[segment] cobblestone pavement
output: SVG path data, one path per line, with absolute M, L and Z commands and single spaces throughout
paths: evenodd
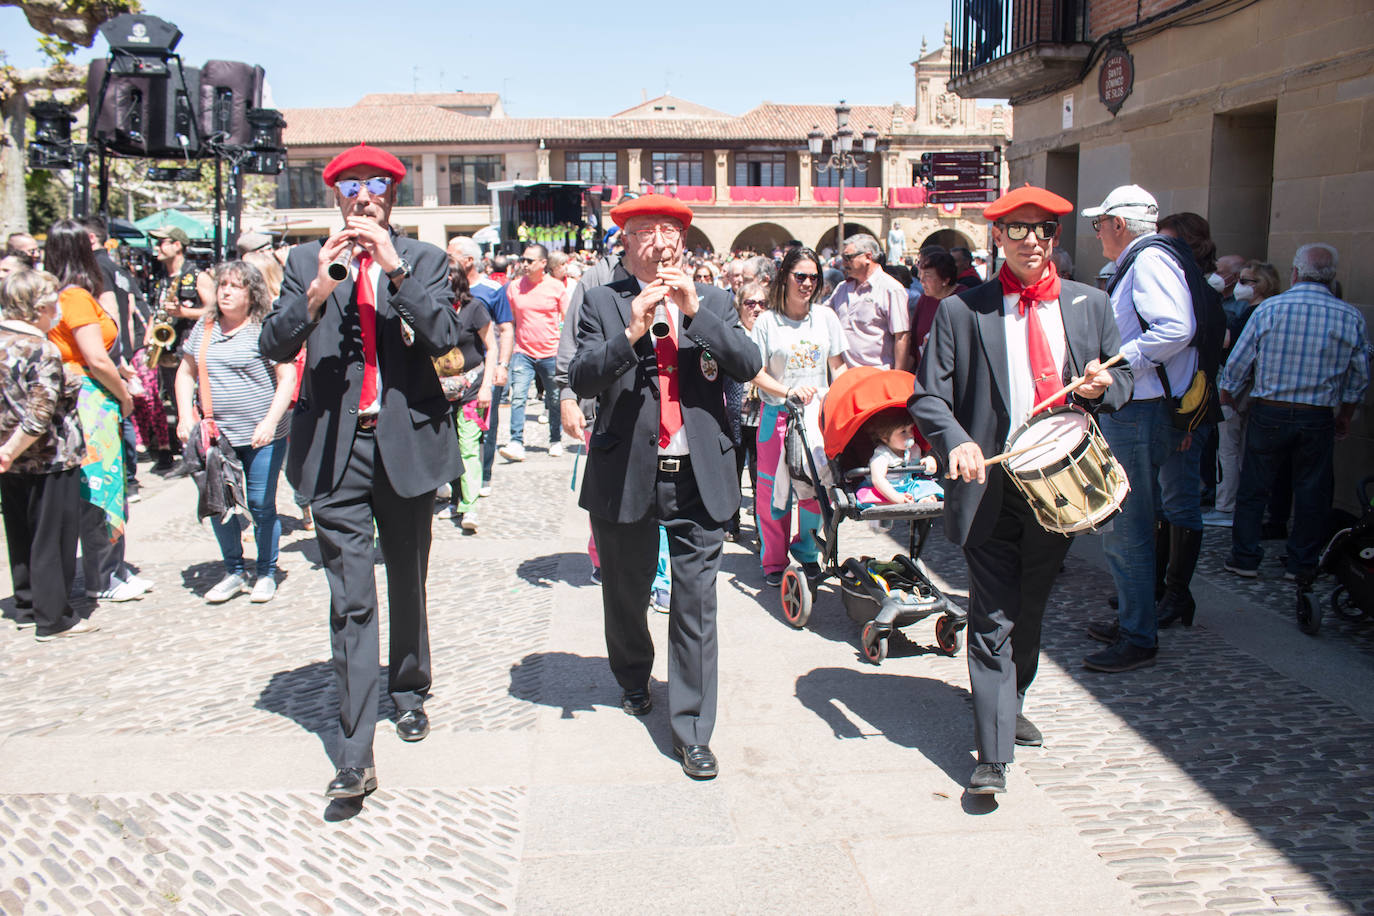
M 281 589 L 272 604 L 206 606 L 200 596 L 221 574 L 212 535 L 189 518 L 190 483 L 149 476 L 131 526 L 130 560 L 159 585 L 144 601 L 91 607 L 100 635 L 39 645 L 28 632 L 0 631 L 0 913 L 204 913 L 665 912 L 684 909 L 681 883 L 697 894 L 697 909 L 737 912 L 1039 912 L 1374 913 L 1374 704 L 1368 691 L 1344 697 L 1231 637 L 1236 618 L 1292 636 L 1294 648 L 1374 682 L 1374 628 L 1329 619 L 1315 640 L 1293 625 L 1293 590 L 1270 559 L 1260 580 L 1240 580 L 1220 570 L 1228 533 L 1210 530 L 1199 575 L 1198 625 L 1163 632 L 1158 666 L 1114 677 L 1086 672 L 1079 660 L 1094 648 L 1082 626 L 1105 608 L 1112 585 L 1093 550 L 1074 548 L 1050 602 L 1042 664 L 1026 710 L 1046 733 L 1046 747 L 1022 750 L 1001 807 L 958 796 L 971 765 L 966 662 L 935 653 L 929 620 L 893 639 L 889 658 L 876 669 L 857 655 L 857 632 L 828 582 L 805 631 L 788 629 L 744 545 L 728 546 L 720 590 L 722 626 L 722 778 L 708 785 L 689 784 L 665 756 L 666 724 L 620 716 L 600 640 L 598 591 L 586 586 L 585 526 L 568 485 L 575 456 L 549 459 L 536 426 L 526 463 L 497 462 L 494 496 L 480 501 L 478 536 L 436 520 L 429 586 L 434 668 L 433 736 L 397 757 L 395 737 L 378 734 L 380 790 L 359 807 L 325 803 L 319 793 L 330 772 L 324 749 L 335 708 L 326 641 L 327 591 L 315 546 L 284 491 Z M 1030 897 L 978 887 L 959 897 L 944 881 L 891 882 L 945 853 L 954 875 L 991 843 L 1022 852 L 1006 878 Z M 967 589 L 962 558 L 936 533 L 924 559 L 958 601 Z M 846 522 L 842 555 L 891 555 L 905 536 Z M 907 773 L 912 790 L 890 805 L 864 796 L 874 773 Z M 694 885 L 679 872 L 684 860 L 697 868 Z

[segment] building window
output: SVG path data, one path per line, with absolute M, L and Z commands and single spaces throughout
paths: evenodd
M 781 187 L 787 185 L 786 176 L 786 154 L 782 152 L 771 152 L 759 153 L 740 153 L 736 155 L 735 165 L 734 186 L 754 186 Z
M 492 200 L 487 183 L 502 180 L 504 176 L 503 156 L 498 155 L 449 156 L 450 190 L 450 204 L 456 206 L 487 205 Z
M 328 160 L 322 159 L 290 161 L 277 178 L 276 203 L 277 208 L 315 208 L 331 206 L 332 201 L 322 178 L 322 172 Z
M 664 182 L 675 182 L 679 185 L 688 186 L 700 186 L 704 184 L 704 152 L 652 152 L 651 157 L 651 172 L 644 177 L 657 182 L 661 170 Z
M 396 206 L 415 206 L 415 183 L 420 180 L 414 169 L 412 157 L 398 156 L 399 161 L 405 166 L 406 176 L 397 186 Z
M 565 180 L 587 182 L 593 184 L 615 185 L 617 181 L 617 156 L 615 152 L 576 152 L 570 151 L 565 154 Z
M 875 156 L 867 171 L 860 172 L 852 168 L 842 170 L 846 187 L 868 187 L 868 175 L 875 173 L 880 168 Z M 830 169 L 823 171 L 817 168 L 815 174 L 813 185 L 817 187 L 838 187 L 840 178 L 841 170 Z

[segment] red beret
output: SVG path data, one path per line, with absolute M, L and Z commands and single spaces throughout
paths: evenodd
M 323 171 L 323 180 L 327 186 L 333 187 L 338 176 L 343 172 L 353 167 L 364 166 L 376 169 L 379 174 L 388 175 L 396 182 L 400 182 L 406 174 L 406 167 L 394 156 L 378 148 L 368 146 L 364 142 L 343 152 L 330 161 Z
M 680 220 L 684 229 L 690 226 L 693 216 L 692 210 L 676 198 L 665 195 L 650 193 L 620 204 L 610 211 L 610 216 L 617 226 L 623 228 L 629 219 L 636 216 L 665 216 Z
M 1066 199 L 1047 190 L 1027 185 L 1016 188 L 1003 195 L 984 209 L 985 218 L 995 220 L 1020 207 L 1027 206 L 1037 206 L 1057 215 L 1062 215 L 1073 211 L 1073 205 Z

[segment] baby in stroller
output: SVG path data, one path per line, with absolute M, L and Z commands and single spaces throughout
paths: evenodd
M 865 422 L 862 431 L 875 445 L 868 466 L 868 475 L 860 482 L 855 494 L 861 504 L 930 503 L 943 501 L 943 488 L 932 479 L 938 469 L 934 456 L 913 454 L 917 436 L 910 415 L 905 406 L 883 410 Z

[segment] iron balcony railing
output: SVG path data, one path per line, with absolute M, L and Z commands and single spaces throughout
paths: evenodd
M 1038 44 L 1066 44 L 1086 41 L 1087 0 L 952 0 L 952 49 L 951 78 L 957 78 L 997 59 Z

